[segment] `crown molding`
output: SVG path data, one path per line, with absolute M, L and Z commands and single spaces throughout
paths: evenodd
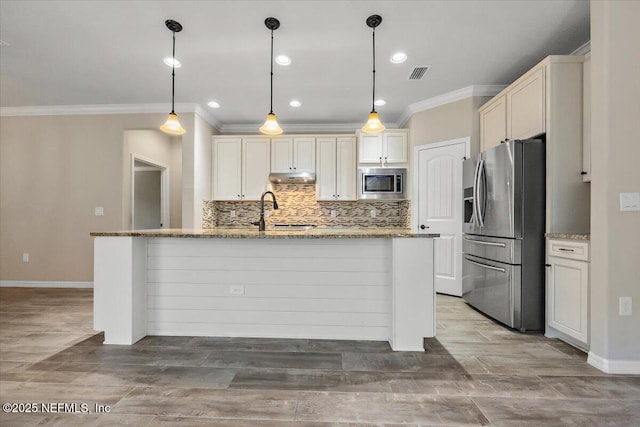
M 315 124 L 293 124 L 281 123 L 281 127 L 288 133 L 301 133 L 308 132 L 331 133 L 352 133 L 361 128 L 364 123 L 337 123 Z M 256 124 L 224 124 L 219 129 L 221 133 L 240 133 L 249 134 L 256 133 L 261 125 L 261 123 Z M 397 124 L 391 123 L 386 127 L 392 129 L 397 128 Z
M 480 96 L 494 96 L 508 86 L 505 85 L 474 85 L 453 91 L 414 103 L 407 106 L 397 121 L 397 126 L 401 127 L 405 126 L 410 117 L 414 114 L 418 112 L 438 107 L 471 97 Z
M 590 52 L 591 51 L 590 44 L 590 40 L 585 43 L 576 49 L 572 52 L 571 51 L 571 55 L 584 55 Z

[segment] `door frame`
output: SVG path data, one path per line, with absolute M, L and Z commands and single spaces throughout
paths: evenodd
M 161 187 L 160 191 L 161 195 L 161 228 L 170 228 L 170 191 L 169 170 L 169 166 L 152 159 L 143 156 L 135 153 L 131 153 L 130 162 L 131 184 L 131 213 L 130 217 L 131 225 L 131 229 L 134 229 L 135 207 L 135 175 L 136 169 L 135 162 L 138 161 L 147 165 L 148 165 L 149 170 L 159 170 L 161 173 Z
M 418 222 L 418 203 L 417 203 L 419 196 L 419 152 L 423 150 L 438 148 L 460 144 L 465 144 L 465 158 L 467 159 L 471 157 L 470 149 L 471 137 L 462 137 L 438 142 L 419 145 L 414 147 L 412 166 L 412 173 L 413 177 L 412 181 L 411 218 L 411 228 L 414 232 L 419 233 Z

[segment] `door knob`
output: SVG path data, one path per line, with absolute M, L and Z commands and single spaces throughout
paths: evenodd
M 423 223 L 421 226 L 420 224 L 420 229 L 424 229 L 423 230 L 427 228 L 429 228 L 429 227 L 424 225 Z

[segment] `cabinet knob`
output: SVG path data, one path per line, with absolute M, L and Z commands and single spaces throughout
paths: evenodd
M 420 229 L 424 230 L 425 229 L 430 227 L 424 225 L 423 223 L 421 226 L 420 224 Z
M 239 194 L 236 195 L 238 196 L 236 197 L 241 198 L 241 195 Z
M 338 198 L 341 196 L 339 195 L 335 196 Z
M 585 171 L 581 171 L 581 175 L 585 175 L 588 173 Z

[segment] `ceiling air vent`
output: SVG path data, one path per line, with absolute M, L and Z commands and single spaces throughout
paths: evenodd
M 419 80 L 423 78 L 427 73 L 429 69 L 429 66 L 418 66 L 414 67 L 411 73 L 408 78 L 410 80 Z

